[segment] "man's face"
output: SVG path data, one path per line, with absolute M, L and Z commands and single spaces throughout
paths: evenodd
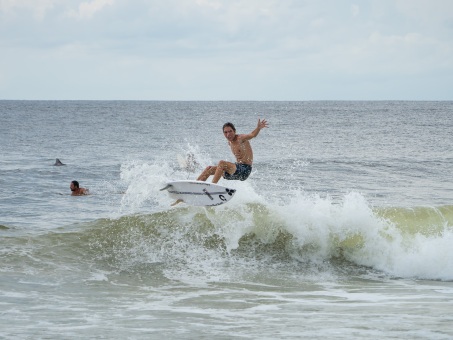
M 76 189 L 73 183 L 71 181 L 70 187 L 71 191 L 75 191 Z
M 227 126 L 226 126 L 223 131 L 224 135 L 228 141 L 233 141 L 235 137 L 235 133 L 233 129 L 231 127 Z

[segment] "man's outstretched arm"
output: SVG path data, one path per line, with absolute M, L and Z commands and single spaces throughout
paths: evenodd
M 268 126 L 268 124 L 266 120 L 265 119 L 261 120 L 259 118 L 257 126 L 251 133 L 247 134 L 241 135 L 241 139 L 248 140 L 249 140 L 256 137 L 259 133 L 261 129 L 269 127 Z

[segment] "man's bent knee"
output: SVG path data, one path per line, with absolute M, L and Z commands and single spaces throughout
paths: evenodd
M 219 167 L 223 169 L 224 170 L 227 168 L 228 162 L 227 162 L 223 160 L 221 160 L 220 162 L 219 160 L 218 167 Z

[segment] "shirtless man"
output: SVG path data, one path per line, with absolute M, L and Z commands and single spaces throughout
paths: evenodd
M 261 129 L 269 127 L 267 121 L 263 119 L 262 122 L 259 118 L 257 126 L 250 134 L 236 134 L 236 129 L 232 123 L 226 123 L 223 127 L 223 132 L 228 142 L 232 152 L 236 159 L 235 163 L 222 160 L 215 166 L 207 166 L 197 179 L 200 181 L 205 181 L 212 175 L 214 176 L 212 182 L 213 183 L 217 183 L 222 176 L 228 180 L 239 180 L 243 181 L 247 179 L 252 170 L 253 156 L 253 152 L 249 140 L 257 136 Z
M 86 195 L 89 193 L 89 189 L 84 188 L 80 188 L 79 185 L 78 181 L 75 181 L 75 180 L 71 182 L 70 187 L 70 188 L 72 192 L 71 196 L 77 196 Z

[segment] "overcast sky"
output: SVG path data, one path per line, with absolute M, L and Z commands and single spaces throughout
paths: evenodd
M 145 0 L 0 0 L 0 99 L 219 100 L 453 100 L 453 0 Z

